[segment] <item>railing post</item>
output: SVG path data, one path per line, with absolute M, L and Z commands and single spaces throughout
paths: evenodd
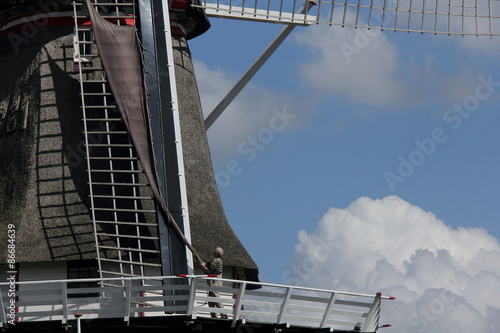
M 288 287 L 286 291 L 285 297 L 281 306 L 280 313 L 278 314 L 277 323 L 278 324 L 282 324 L 288 302 L 290 300 L 291 294 L 293 290 L 293 287 Z
M 381 303 L 381 293 L 377 293 L 371 307 L 363 324 L 361 328 L 362 333 L 363 332 L 376 332 L 379 324 L 380 311 Z
M 127 324 L 129 322 L 131 306 L 131 292 L 132 288 L 131 287 L 132 281 L 129 279 L 124 281 L 125 283 L 125 301 L 124 316 L 124 320 Z
M 328 303 L 326 307 L 325 312 L 323 316 L 322 320 L 320 324 L 320 328 L 324 328 L 326 327 L 326 323 L 328 319 L 328 317 L 332 309 L 336 299 L 338 293 L 332 292 Z
M 241 282 L 243 283 L 240 283 L 239 293 L 237 295 L 235 302 L 233 313 L 232 327 L 234 328 L 235 327 L 238 320 L 239 320 L 240 314 L 242 311 L 242 303 L 245 293 L 247 283 L 245 282 Z
M 68 320 L 68 315 L 67 288 L 67 284 L 65 281 L 61 282 L 62 303 L 63 316 L 62 323 L 62 324 L 66 324 Z
M 80 318 L 81 320 L 82 313 L 75 313 L 74 315 L 75 319 L 76 317 L 77 333 L 81 333 L 81 322 Z
M 187 313 L 185 313 L 189 316 L 192 316 L 193 314 L 194 304 L 196 300 L 196 289 L 197 281 L 199 281 L 195 278 L 190 278 L 192 277 L 188 278 L 188 283 L 190 283 L 190 291 L 188 303 Z

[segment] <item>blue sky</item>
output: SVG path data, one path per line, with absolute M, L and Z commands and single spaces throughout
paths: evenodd
M 309 269 L 317 273 L 314 277 L 302 271 L 301 282 L 318 287 L 367 291 L 376 288 L 402 296 L 405 315 L 388 318 L 399 323 L 399 332 L 447 332 L 450 324 L 440 310 L 436 319 L 421 321 L 421 309 L 437 303 L 434 294 L 447 285 L 436 286 L 428 282 L 437 267 L 447 267 L 454 272 L 446 281 L 461 277 L 462 288 L 453 291 L 458 305 L 464 298 L 469 309 L 477 310 L 482 327 L 488 333 L 500 324 L 500 304 L 486 296 L 475 302 L 471 286 L 488 281 L 490 288 L 500 288 L 500 268 L 496 263 L 500 257 L 500 237 L 498 193 L 500 186 L 499 114 L 500 82 L 499 46 L 497 39 L 440 36 L 358 30 L 316 26 L 296 29 L 210 130 L 208 134 L 220 192 L 228 219 L 236 233 L 259 266 L 262 281 L 277 283 L 288 283 L 289 272 L 311 254 L 311 240 L 334 240 L 340 249 Z M 190 42 L 205 113 L 209 112 L 281 29 L 280 25 L 212 19 L 212 28 L 204 35 Z M 363 283 L 350 281 L 342 272 L 351 272 L 354 262 L 366 262 L 367 271 L 361 268 L 351 274 L 367 277 L 387 274 L 381 264 L 385 260 L 399 275 L 393 274 L 378 285 L 363 277 Z M 418 278 L 410 268 L 418 266 L 429 278 Z M 346 45 L 355 47 L 355 51 L 346 55 Z M 407 257 L 398 257 L 393 252 L 408 253 Z

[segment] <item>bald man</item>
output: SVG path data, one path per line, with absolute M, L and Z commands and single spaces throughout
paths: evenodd
M 216 275 L 217 279 L 222 277 L 223 267 L 222 257 L 225 251 L 220 247 L 214 248 L 213 254 L 214 258 L 208 263 L 202 262 L 200 264 L 205 272 L 205 273 L 210 274 Z M 222 281 L 216 280 L 209 280 L 209 285 L 215 287 L 222 287 Z M 223 308 L 223 303 L 209 302 L 209 306 L 212 307 Z M 209 291 L 209 296 L 214 297 L 220 297 L 220 293 L 216 291 Z M 216 313 L 211 313 L 211 318 L 217 318 Z M 221 314 L 221 318 L 227 319 L 227 314 Z

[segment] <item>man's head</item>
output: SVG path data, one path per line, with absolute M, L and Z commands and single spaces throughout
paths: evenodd
M 220 247 L 218 247 L 214 249 L 214 257 L 221 258 L 223 256 L 224 252 L 224 250 Z

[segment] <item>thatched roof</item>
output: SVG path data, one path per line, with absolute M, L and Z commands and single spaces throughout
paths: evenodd
M 2 62 L 10 66 L 0 66 L 0 103 L 11 115 L 15 113 L 16 126 L 4 132 L 0 139 L 0 219 L 2 226 L 8 223 L 16 224 L 16 257 L 18 262 L 82 259 L 96 257 L 88 206 L 84 160 L 81 154 L 75 153 L 70 163 L 64 154 L 69 151 L 73 152 L 82 138 L 82 125 L 78 94 L 78 82 L 62 69 L 70 67 L 71 28 L 63 29 L 41 29 L 16 53 L 6 37 L 0 48 L 4 53 L 0 55 Z M 5 247 L 0 249 L 2 261 L 6 260 Z M 0 239 L 5 242 L 6 233 L 0 233 Z M 1 129 L 7 129 L 4 122 Z
M 83 139 L 78 80 L 73 68 L 72 28 L 46 28 L 36 30 L 36 35 L 18 52 L 13 52 L 8 40 L 0 40 L 0 61 L 11 66 L 0 66 L 0 107 L 8 111 L 8 116 L 15 119 L 15 127 L 13 122 L 7 123 L 0 114 L 0 225 L 15 224 L 17 232 L 17 262 L 28 262 L 89 259 L 95 258 L 93 228 L 89 216 L 88 188 L 85 160 L 81 153 Z M 210 259 L 213 247 L 220 246 L 226 250 L 225 264 L 245 269 L 247 278 L 256 281 L 258 272 L 257 266 L 236 236 L 226 219 L 215 182 L 194 73 L 188 48 L 184 39 L 175 39 L 175 51 L 184 156 L 191 228 L 192 243 L 205 260 Z M 3 246 L 0 250 L 1 262 L 6 262 L 8 248 Z M 0 241 L 6 245 L 7 233 L 0 233 Z

